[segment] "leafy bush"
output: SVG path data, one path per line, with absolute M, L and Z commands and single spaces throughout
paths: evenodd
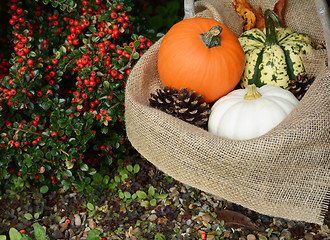
M 25 187 L 37 186 L 43 194 L 51 188 L 56 189 L 60 187 L 66 190 L 90 191 L 92 181 L 95 174 L 100 178 L 111 170 L 111 165 L 114 159 L 122 159 L 132 151 L 130 144 L 126 141 L 124 123 L 124 94 L 126 81 L 134 64 L 151 45 L 151 41 L 135 31 L 135 20 L 132 14 L 133 0 L 85 0 L 81 1 L 63 0 L 45 0 L 38 2 L 31 0 L 1 1 L 1 9 L 7 8 L 9 15 L 3 13 L 1 17 L 10 23 L 1 28 L 8 30 L 0 40 L 6 47 L 0 49 L 4 54 L 0 55 L 0 191 L 16 191 Z

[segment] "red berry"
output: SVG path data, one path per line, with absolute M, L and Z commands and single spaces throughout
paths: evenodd
M 28 59 L 27 64 L 30 66 L 32 66 L 34 62 L 32 59 Z
M 21 39 L 22 43 L 25 43 L 29 40 L 25 37 L 24 37 Z
M 203 240 L 207 239 L 207 234 L 203 232 L 202 234 L 201 232 L 201 239 Z
M 103 38 L 105 35 L 106 34 L 102 31 L 101 30 L 98 34 L 99 37 Z
M 52 60 L 52 64 L 55 65 L 59 64 L 58 63 L 58 59 L 57 58 L 53 58 Z
M 19 50 L 17 53 L 19 57 L 20 55 L 20 57 L 24 56 L 24 51 L 23 50 Z
M 16 95 L 17 92 L 16 89 L 11 89 L 10 94 L 12 95 Z
M 23 9 L 21 8 L 17 8 L 16 13 L 19 15 L 23 13 Z
M 18 147 L 16 148 L 20 147 L 20 142 L 17 141 L 14 143 L 15 147 Z
M 114 11 L 112 11 L 112 13 L 110 15 L 111 18 L 114 19 L 118 17 L 117 13 Z
M 117 71 L 115 70 L 111 70 L 110 74 L 111 74 L 112 77 L 116 77 L 117 75 Z

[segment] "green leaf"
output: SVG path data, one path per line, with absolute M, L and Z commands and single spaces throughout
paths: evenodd
M 28 213 L 27 213 L 23 216 L 28 220 L 32 220 L 33 218 L 32 214 Z
M 139 54 L 140 53 L 136 52 L 132 55 L 132 58 L 136 60 L 137 59 L 139 58 Z
M 40 193 L 44 194 L 48 192 L 49 189 L 47 185 L 45 185 L 40 188 Z
M 91 232 L 90 230 L 86 239 L 87 240 L 100 240 L 100 237 L 101 231 L 96 229 L 92 229 Z
M 119 176 L 115 176 L 114 181 L 115 179 L 115 182 L 119 183 L 121 180 Z
M 0 235 L 0 240 L 6 240 L 6 236 L 4 235 Z
M 84 171 L 88 171 L 89 168 L 87 164 L 83 163 L 80 167 L 81 170 Z
M 161 194 L 156 197 L 159 199 L 164 199 L 169 195 L 167 194 Z
M 155 194 L 155 190 L 153 186 L 150 186 L 148 190 L 148 194 L 151 196 L 153 196 Z
M 36 53 L 34 51 L 30 51 L 30 57 L 34 58 L 35 56 L 36 58 Z
M 87 203 L 87 208 L 92 211 L 95 209 L 94 205 L 91 203 Z
M 44 157 L 44 153 L 40 150 L 37 150 L 36 152 L 36 156 L 42 158 Z
M 26 154 L 24 155 L 25 159 L 24 162 L 29 169 L 32 165 L 32 160 L 28 154 Z
M 72 172 L 69 170 L 67 169 L 62 172 L 64 175 L 64 176 L 71 177 L 72 177 Z
M 124 49 L 126 52 L 130 54 L 132 51 L 132 49 L 128 46 L 127 45 Z
M 127 174 L 124 174 L 121 176 L 121 180 L 124 182 L 128 177 L 128 175 Z
M 93 42 L 97 42 L 101 39 L 100 38 L 99 36 L 96 36 L 92 37 L 92 39 Z
M 97 183 L 101 183 L 103 178 L 101 174 L 99 173 L 95 173 L 93 176 L 93 180 Z
M 64 11 L 66 10 L 66 5 L 61 5 L 60 8 L 63 12 Z
M 134 167 L 134 173 L 138 173 L 140 171 L 140 167 L 139 164 L 135 164 Z
M 59 50 L 61 53 L 62 54 L 66 54 L 67 50 L 66 52 L 66 47 L 65 46 L 61 46 Z
M 34 214 L 34 218 L 37 219 L 40 217 L 40 213 L 38 212 Z
M 127 168 L 128 171 L 131 172 L 133 171 L 133 166 L 132 165 L 128 165 Z
M 89 26 L 89 30 L 92 32 L 96 32 L 97 30 L 94 24 L 92 24 Z
M 157 204 L 156 199 L 152 199 L 151 201 L 150 199 L 150 204 L 151 206 L 155 206 Z
M 52 5 L 55 9 L 58 5 L 58 2 L 52 2 Z
M 138 190 L 136 193 L 138 197 L 138 198 L 143 199 L 147 198 L 147 194 L 143 191 Z
M 119 198 L 123 199 L 125 196 L 123 192 L 121 190 L 119 193 Z
M 159 233 L 157 233 L 154 238 L 154 240 L 166 240 L 166 238 L 163 234 Z
M 134 42 L 134 47 L 137 48 L 139 47 L 140 43 L 141 42 L 137 40 L 135 41 Z
M 97 172 L 95 168 L 91 168 L 88 172 L 88 174 L 93 175 L 97 173 L 95 172 Z
M 36 240 L 45 240 L 46 238 L 46 233 L 42 226 L 38 223 L 35 223 L 33 224 L 35 235 Z
M 10 240 L 20 240 L 22 238 L 22 234 L 17 230 L 14 228 L 10 228 L 9 233 Z
M 131 198 L 131 193 L 130 193 L 126 191 L 124 193 L 125 198 Z

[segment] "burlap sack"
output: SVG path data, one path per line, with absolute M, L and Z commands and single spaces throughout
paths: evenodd
M 322 224 L 328 207 L 330 196 L 330 173 L 329 148 L 330 125 L 329 90 L 330 72 L 326 66 L 326 50 L 316 50 L 306 57 L 305 62 L 307 72 L 316 76 L 315 81 L 299 104 L 283 122 L 265 135 L 254 139 L 243 141 L 225 139 L 211 134 L 206 131 L 187 123 L 149 106 L 149 95 L 162 85 L 157 70 L 157 55 L 161 40 L 158 40 L 148 51 L 135 66 L 129 78 L 126 90 L 126 125 L 128 137 L 134 147 L 148 160 L 161 170 L 181 182 L 263 214 L 290 219 Z M 288 0 L 285 15 L 285 21 L 287 26 L 297 31 L 309 34 L 317 44 L 324 40 L 321 24 L 317 14 L 316 8 L 312 0 Z M 196 15 L 215 19 L 225 24 L 238 36 L 242 32 L 241 20 L 232 7 L 231 0 L 207 0 L 195 2 Z M 254 8 L 261 6 L 263 10 L 268 8 L 272 9 L 277 0 L 248 0 Z

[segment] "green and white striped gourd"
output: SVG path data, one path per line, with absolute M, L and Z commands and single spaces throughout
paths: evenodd
M 271 10 L 266 10 L 264 15 L 265 21 L 265 28 L 262 32 L 259 28 L 254 28 L 243 33 L 239 38 L 240 43 L 245 53 L 246 65 L 240 82 L 241 87 L 245 88 L 250 84 L 254 84 L 258 87 L 269 84 L 279 86 L 286 89 L 288 86 L 288 81 L 295 78 L 299 73 L 302 74 L 306 72 L 302 61 L 301 56 L 310 52 L 313 50 L 313 43 L 311 38 L 307 35 L 302 33 L 298 33 L 288 28 L 281 28 L 281 21 L 277 15 Z M 274 26 L 275 22 L 276 29 Z

